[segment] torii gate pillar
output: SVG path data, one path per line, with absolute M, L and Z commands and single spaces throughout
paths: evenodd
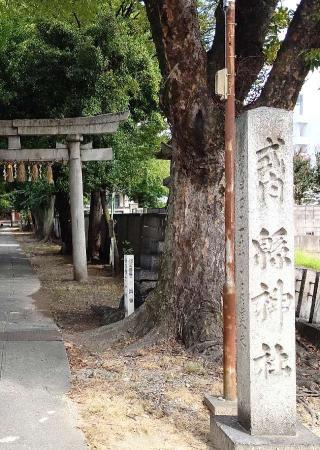
M 81 159 L 80 144 L 83 139 L 81 135 L 73 135 L 67 137 L 69 152 L 69 169 L 70 197 L 70 201 L 72 224 L 73 256 L 74 278 L 75 280 L 80 282 L 86 280 L 88 276 L 86 250 L 85 228 L 83 198 L 83 190 L 82 167 Z

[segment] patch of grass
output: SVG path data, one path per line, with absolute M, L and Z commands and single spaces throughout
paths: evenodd
M 299 249 L 298 248 L 295 252 L 295 265 L 297 266 L 301 266 L 312 269 L 316 271 L 320 271 L 320 256 L 309 253 Z
M 191 362 L 187 362 L 184 367 L 186 373 L 191 374 L 199 375 L 203 375 L 205 374 L 205 370 L 203 366 L 199 363 L 194 361 L 189 361 Z

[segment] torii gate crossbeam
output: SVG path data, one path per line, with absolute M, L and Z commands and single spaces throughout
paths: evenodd
M 116 132 L 121 122 L 127 120 L 129 114 L 125 112 L 118 114 L 108 114 L 92 117 L 88 117 L 57 119 L 24 119 L 0 121 L 0 136 L 8 137 L 8 149 L 0 150 L 0 160 L 9 162 L 16 161 L 69 161 L 70 204 L 71 208 L 73 252 L 74 280 L 79 281 L 85 281 L 88 275 L 87 270 L 87 265 L 85 231 L 83 197 L 82 162 L 87 161 L 112 160 L 112 148 L 93 149 L 91 144 L 81 145 L 83 135 L 104 134 Z M 67 145 L 57 144 L 57 149 L 21 149 L 20 136 L 44 136 L 66 136 Z

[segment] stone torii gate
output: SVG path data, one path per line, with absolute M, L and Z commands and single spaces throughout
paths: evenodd
M 129 113 L 125 112 L 117 114 L 108 114 L 91 117 L 52 119 L 29 119 L 7 120 L 0 121 L 0 136 L 8 138 L 8 149 L 0 150 L 0 160 L 9 162 L 30 161 L 44 162 L 57 161 L 69 161 L 70 200 L 72 224 L 73 252 L 74 280 L 79 281 L 87 280 L 87 265 L 85 231 L 83 197 L 82 161 L 104 161 L 113 159 L 112 148 L 92 149 L 92 143 L 81 145 L 84 135 L 110 134 L 116 132 L 121 122 L 127 120 Z M 66 137 L 67 144 L 57 144 L 55 149 L 22 149 L 20 136 L 59 136 Z

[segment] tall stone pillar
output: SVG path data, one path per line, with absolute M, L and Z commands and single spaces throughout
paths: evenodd
M 70 198 L 72 225 L 73 262 L 74 270 L 74 279 L 77 281 L 85 281 L 88 275 L 87 270 L 86 242 L 85 235 L 84 207 L 83 204 L 83 189 L 82 168 L 80 146 L 83 137 L 78 135 L 68 136 L 69 159 L 70 157 L 69 168 Z
M 292 113 L 272 108 L 260 108 L 243 114 L 238 123 L 238 137 L 236 175 L 236 242 L 238 329 L 237 339 L 238 369 L 238 406 L 239 422 L 254 435 L 294 435 L 296 423 L 295 327 L 294 246 L 293 215 L 293 159 L 292 134 Z
M 320 440 L 296 422 L 296 372 L 295 349 L 295 295 L 294 270 L 293 189 L 292 113 L 278 109 L 264 107 L 245 112 L 238 120 L 237 128 L 236 179 L 236 279 L 237 303 L 237 362 L 238 416 L 215 416 L 210 424 L 215 450 L 243 450 L 264 449 L 269 450 L 320 449 Z

